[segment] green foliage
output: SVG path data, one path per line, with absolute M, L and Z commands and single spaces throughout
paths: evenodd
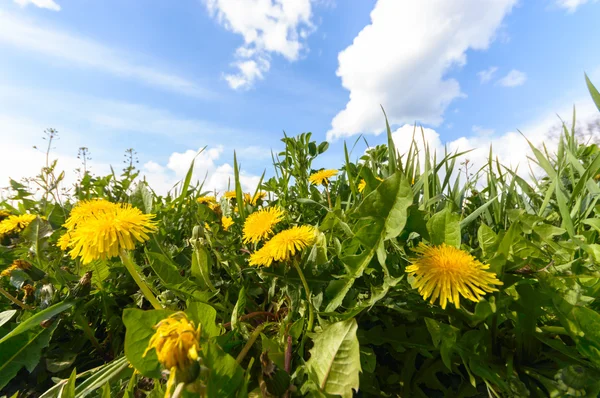
M 60 189 L 64 176 L 50 155 L 41 173 L 28 181 L 39 193 L 30 192 L 27 185 L 12 180 L 10 197 L 0 207 L 12 214 L 33 214 L 37 216 L 24 230 L 0 237 L 0 272 L 17 260 L 27 261 L 30 266 L 7 270 L 0 279 L 0 395 L 55 397 L 163 397 L 168 389 L 179 396 L 268 397 L 396 396 L 413 397 L 596 397 L 600 392 L 600 151 L 597 145 L 578 142 L 573 123 L 563 127 L 557 148 L 530 146 L 534 173 L 527 178 L 502 164 L 490 150 L 487 162 L 477 171 L 462 153 L 437 153 L 413 139 L 424 132 L 416 125 L 408 152 L 399 154 L 395 145 L 386 119 L 388 144 L 370 148 L 356 160 L 344 143 L 344 164 L 325 187 L 310 184 L 313 161 L 328 149 L 328 143 L 312 142 L 310 133 L 283 138 L 284 150 L 273 155 L 274 172 L 252 192 L 243 192 L 240 180 L 243 170 L 234 154 L 233 198 L 218 198 L 218 207 L 197 202 L 207 194 L 202 183 L 194 183 L 193 162 L 183 180 L 164 196 L 156 194 L 145 181 L 139 181 L 134 149 L 126 150 L 123 172 L 101 177 L 90 174 L 86 163 L 88 148 L 81 152 L 80 179 L 72 189 Z M 65 232 L 63 225 L 78 201 L 100 198 L 130 205 L 155 215 L 158 231 L 127 254 L 134 263 L 126 268 L 118 256 L 84 265 L 59 249 L 56 242 Z M 427 303 L 413 287 L 405 269 L 418 258 L 418 245 L 447 245 L 464 251 L 488 267 L 503 284 L 476 303 L 461 297 L 460 308 Z M 310 225 L 316 229 L 314 242 L 287 260 L 263 268 L 249 267 L 249 257 L 264 245 L 243 243 L 243 224 L 250 214 L 273 205 L 285 210 L 284 220 L 274 227 L 274 234 L 294 226 Z M 168 316 L 182 311 L 199 329 L 197 357 L 184 349 L 182 356 L 195 357 L 188 368 L 173 373 L 158 361 L 156 349 L 146 350 L 158 323 Z M 599 92 L 586 77 L 592 98 L 600 108 Z M 147 293 L 155 294 L 162 310 L 151 309 Z M 221 217 L 231 217 L 234 224 L 225 230 Z M 50 144 L 58 132 L 48 129 L 47 138 Z M 149 286 L 142 295 L 139 282 Z M 131 268 L 140 278 L 132 280 Z

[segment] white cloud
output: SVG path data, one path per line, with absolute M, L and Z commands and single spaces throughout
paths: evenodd
M 168 192 L 177 182 L 182 180 L 188 171 L 192 161 L 194 161 L 194 168 L 193 181 L 204 181 L 203 191 L 214 191 L 222 193 L 229 189 L 233 189 L 234 183 L 234 169 L 229 163 L 217 164 L 223 152 L 223 146 L 208 148 L 201 152 L 190 150 L 183 152 L 172 152 L 165 167 L 153 161 L 148 162 L 142 166 L 142 175 L 154 190 L 161 194 Z M 244 191 L 254 191 L 261 177 L 241 171 L 240 176 L 240 182 Z
M 350 91 L 350 98 L 345 108 L 336 115 L 327 136 L 329 140 L 361 133 L 380 133 L 382 116 L 379 106 L 383 104 L 391 124 L 396 124 L 415 121 L 436 125 L 442 122 L 443 113 L 451 101 L 463 95 L 456 80 L 444 76 L 451 67 L 464 65 L 466 61 L 466 50 L 485 50 L 494 38 L 505 15 L 510 12 L 517 0 L 457 0 L 453 1 L 441 0 L 411 1 L 379 0 L 371 13 L 371 24 L 365 27 L 355 38 L 352 44 L 338 55 L 339 64 L 337 75 L 341 77 L 342 85 Z
M 581 6 L 589 2 L 589 0 L 556 0 L 555 3 L 558 7 L 566 9 L 568 13 L 573 13 Z M 598 0 L 593 0 L 591 1 L 595 2 Z
M 505 87 L 515 87 L 523 85 L 527 79 L 527 75 L 523 72 L 513 69 L 505 76 L 498 81 L 498 84 Z
M 484 166 L 488 159 L 490 146 L 503 165 L 514 169 L 518 167 L 518 173 L 524 178 L 529 179 L 530 170 L 528 157 L 534 157 L 524 137 L 517 131 L 512 131 L 501 134 L 496 134 L 491 130 L 473 126 L 473 135 L 463 136 L 449 142 L 442 142 L 439 133 L 432 129 L 424 128 L 425 141 L 422 137 L 420 129 L 416 131 L 415 140 L 422 155 L 423 142 L 427 142 L 432 152 L 437 152 L 437 158 L 441 159 L 444 155 L 444 145 L 450 153 L 473 150 L 467 154 L 462 156 L 458 164 L 466 159 L 470 159 L 471 170 L 475 171 Z M 539 147 L 545 144 L 549 151 L 553 151 L 557 147 L 561 124 L 555 113 L 549 113 L 533 120 L 520 130 L 534 146 Z M 597 136 L 597 130 L 591 131 L 586 127 L 591 123 L 597 123 L 600 117 L 597 109 L 589 99 L 576 101 L 577 117 L 577 128 L 585 132 L 584 141 Z M 392 133 L 394 141 L 400 153 L 405 154 L 410 146 L 414 127 L 413 125 L 404 125 Z M 566 106 L 559 114 L 570 115 L 573 111 Z M 565 119 L 566 123 L 569 127 L 572 121 Z M 421 155 L 421 165 L 424 160 Z M 539 170 L 534 165 L 533 170 Z
M 270 68 L 270 54 L 278 54 L 290 61 L 297 61 L 305 45 L 303 42 L 314 29 L 311 19 L 311 0 L 286 1 L 282 0 L 205 0 L 206 6 L 211 16 L 217 19 L 226 29 L 243 36 L 244 44 L 236 50 L 235 55 L 237 59 L 232 65 L 238 69 L 237 73 L 224 75 L 226 80 L 233 89 L 246 89 L 251 87 L 256 80 L 263 79 L 264 75 Z
M 61 7 L 55 1 L 51 0 L 13 0 L 15 3 L 22 7 L 24 7 L 29 4 L 32 4 L 38 7 L 48 9 L 55 11 L 60 11 Z
M 493 66 L 489 68 L 481 71 L 477 73 L 478 78 L 479 77 L 481 85 L 482 84 L 484 84 L 490 81 L 495 73 L 498 69 L 497 67 Z
M 37 21 L 28 20 L 0 10 L 0 45 L 14 46 L 18 49 L 47 57 L 64 61 L 64 66 L 70 67 L 74 66 L 93 69 L 120 77 L 137 81 L 147 85 L 196 97 L 213 97 L 212 93 L 183 77 L 170 73 L 136 60 L 130 51 L 119 50 L 108 47 L 91 39 L 85 38 L 80 35 L 40 25 Z

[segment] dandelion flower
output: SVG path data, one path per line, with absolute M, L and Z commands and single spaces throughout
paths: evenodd
M 10 212 L 6 210 L 0 209 L 0 220 L 2 220 L 10 216 L 11 214 Z
M 37 216 L 32 214 L 25 214 L 21 215 L 15 215 L 9 216 L 0 222 L 0 237 L 12 233 L 17 233 L 25 229 L 31 222 L 37 218 Z
M 442 309 L 446 308 L 447 302 L 453 303 L 456 308 L 460 307 L 459 296 L 478 303 L 486 293 L 497 291 L 492 285 L 502 285 L 503 283 L 496 278 L 496 274 L 488 271 L 489 265 L 482 264 L 467 252 L 444 244 L 440 246 L 429 247 L 421 243 L 415 250 L 421 256 L 416 259 L 406 269 L 406 273 L 415 278 L 411 285 L 417 289 L 425 301 L 428 297 L 432 305 L 438 298 Z
M 231 217 L 223 216 L 221 219 L 222 225 L 224 230 L 227 231 L 234 223 L 232 218 Z
M 362 193 L 366 187 L 366 181 L 363 179 L 362 178 L 358 185 L 358 189 L 359 193 Z
M 71 240 L 69 232 L 66 232 L 58 239 L 56 244 L 62 251 L 66 251 L 70 245 Z
M 246 243 L 252 242 L 253 243 L 257 243 L 271 235 L 273 233 L 272 228 L 283 219 L 284 212 L 278 207 L 272 207 L 270 208 L 262 209 L 249 215 L 244 223 L 243 234 L 243 242 Z
M 276 235 L 270 240 L 259 250 L 252 255 L 250 259 L 250 265 L 259 266 L 270 266 L 273 261 L 281 262 L 289 260 L 293 256 L 315 242 L 315 228 L 306 224 L 305 226 L 296 226 L 281 232 Z
M 338 170 L 330 169 L 326 170 L 321 170 L 312 174 L 309 178 L 310 183 L 317 185 L 326 185 L 329 183 L 329 179 L 338 174 Z
M 235 190 L 233 191 L 226 191 L 224 195 L 225 198 L 228 199 L 236 199 L 237 195 L 236 191 Z
M 31 269 L 31 264 L 28 262 L 23 260 L 17 259 L 18 260 L 14 260 L 12 264 L 7 268 L 0 273 L 0 277 L 10 276 L 11 272 L 15 270 L 27 270 Z
M 68 218 L 63 226 L 69 231 L 73 231 L 78 225 L 84 223 L 88 220 L 96 217 L 101 214 L 105 214 L 108 212 L 114 212 L 118 205 L 103 199 L 95 199 L 93 200 L 83 201 L 78 203 L 72 210 Z
M 197 202 L 201 204 L 205 204 L 209 205 L 215 203 L 216 203 L 216 198 L 213 196 L 204 196 L 197 198 Z
M 118 255 L 122 249 L 133 250 L 136 242 L 143 242 L 149 239 L 148 233 L 154 232 L 157 228 L 152 219 L 154 215 L 143 214 L 140 210 L 129 205 L 115 205 L 111 208 L 107 207 L 106 211 L 94 211 L 90 209 L 91 214 L 77 214 L 80 219 L 73 229 L 67 231 L 70 240 L 66 243 L 66 237 L 58 241 L 59 247 L 71 247 L 70 254 L 71 258 L 81 257 L 83 264 L 99 259 L 107 259 Z M 72 224 L 71 216 L 64 225 L 66 226 Z
M 248 193 L 244 193 L 244 201 L 246 204 L 250 204 L 255 207 L 258 201 L 258 200 L 262 200 L 266 197 L 266 193 L 264 192 L 258 192 L 253 196 L 252 196 Z

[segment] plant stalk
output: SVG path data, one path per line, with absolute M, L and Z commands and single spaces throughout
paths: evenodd
M 152 305 L 156 309 L 163 309 L 163 307 L 154 295 L 146 283 L 142 279 L 135 268 L 133 263 L 125 249 L 121 249 L 120 253 L 120 257 L 122 262 L 131 275 L 134 280 L 139 287 L 141 291 L 144 296 Z
M 266 324 L 267 323 L 263 323 L 256 328 L 243 348 L 236 358 L 236 361 L 238 364 L 241 363 L 256 340 L 264 328 Z
M 12 302 L 20 307 L 21 309 L 26 310 L 30 310 L 33 308 L 32 307 L 24 303 L 18 299 L 13 296 L 8 292 L 1 287 L 0 288 L 0 294 L 4 295 L 4 296 Z
M 298 263 L 294 259 L 293 264 L 299 275 L 306 293 L 307 298 L 307 302 L 309 310 L 309 317 L 306 332 L 303 337 L 300 347 L 300 352 L 303 353 L 304 345 L 307 337 L 307 333 L 313 332 L 312 331 L 314 320 L 314 312 L 312 303 L 311 298 L 312 297 L 311 292 L 305 277 Z

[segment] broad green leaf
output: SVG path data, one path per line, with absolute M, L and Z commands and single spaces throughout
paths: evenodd
M 211 267 L 211 258 L 209 253 L 205 247 L 198 241 L 192 241 L 193 250 L 191 270 L 193 276 L 195 276 L 200 283 L 202 288 L 214 291 L 215 289 L 210 279 Z
M 210 371 L 208 379 L 207 392 L 207 397 L 235 397 L 238 390 L 241 386 L 244 380 L 244 374 L 243 370 L 233 357 L 223 351 L 223 350 L 213 339 L 202 346 L 202 357 L 206 366 Z
M 356 320 L 352 318 L 344 321 L 331 324 L 320 333 L 313 337 L 314 346 L 311 350 L 311 356 L 306 364 L 310 377 L 318 386 L 321 392 L 334 395 L 339 395 L 345 398 L 352 398 L 353 390 L 358 391 L 359 383 L 359 374 L 361 370 L 360 359 L 360 348 L 356 333 L 358 327 Z
M 482 223 L 479 228 L 477 234 L 478 241 L 484 257 L 487 257 L 491 255 L 493 251 L 497 248 L 498 242 L 497 236 L 493 230 L 485 224 Z
M 59 322 L 54 322 L 50 327 L 46 328 L 39 327 L 34 330 L 28 330 L 20 333 L 0 344 L 0 390 L 6 386 L 22 367 L 25 367 L 29 372 L 33 371 L 40 361 L 42 350 L 48 346 L 51 337 Z
M 144 355 L 150 339 L 155 332 L 153 327 L 163 319 L 171 315 L 174 311 L 166 310 L 153 310 L 145 311 L 137 309 L 128 308 L 123 311 L 123 322 L 126 328 L 125 343 L 125 355 L 133 367 L 144 376 L 158 378 L 161 376 L 161 367 L 158 361 L 157 355 L 154 349 L 150 350 Z
M 210 305 L 202 302 L 188 302 L 186 312 L 191 320 L 193 320 L 197 325 L 201 325 L 201 332 L 203 337 L 205 336 L 209 338 L 219 336 L 221 333 L 221 327 L 216 324 L 217 311 Z
M 71 300 L 67 300 L 47 308 L 37 313 L 18 325 L 18 326 L 6 335 L 0 340 L 0 344 L 1 344 L 10 338 L 14 337 L 29 330 L 37 326 L 43 321 L 47 320 L 68 309 L 74 305 L 75 301 Z
M 427 223 L 427 225 L 432 245 L 440 245 L 444 243 L 450 246 L 459 247 L 461 242 L 460 228 L 460 217 L 456 214 L 452 213 L 447 207 L 445 209 L 433 215 Z

